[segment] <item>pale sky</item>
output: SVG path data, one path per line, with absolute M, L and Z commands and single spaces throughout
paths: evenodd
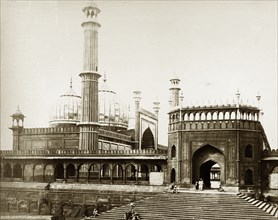
M 99 21 L 102 26 L 99 30 L 99 69 L 102 74 L 106 72 L 109 85 L 125 103 L 133 105 L 133 90 L 142 90 L 142 106 L 152 111 L 152 103 L 156 98 L 162 103 L 159 115 L 159 143 L 167 145 L 167 119 L 170 79 L 174 75 L 180 76 L 185 105 L 203 104 L 208 102 L 225 103 L 235 98 L 235 93 L 239 88 L 243 102 L 256 105 L 256 96 L 259 90 L 261 97 L 261 106 L 264 112 L 263 123 L 271 148 L 277 148 L 277 1 L 106 1 L 96 1 L 100 9 Z M 85 5 L 84 1 L 51 1 L 1 1 L 1 149 L 12 149 L 12 132 L 8 129 L 12 123 L 10 116 L 16 111 L 18 104 L 25 117 L 25 127 L 48 127 L 50 107 L 68 89 L 71 76 L 73 80 L 73 88 L 79 95 L 81 82 L 79 74 L 82 70 L 83 46 L 83 31 L 81 25 L 83 17 L 82 7 Z

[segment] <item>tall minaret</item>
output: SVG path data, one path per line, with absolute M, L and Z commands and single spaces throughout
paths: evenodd
M 141 91 L 136 91 L 132 92 L 134 93 L 134 98 L 133 96 L 135 103 L 135 147 L 136 149 L 140 149 L 141 143 L 139 142 L 140 136 L 140 111 L 139 113 L 140 105 L 141 95 Z
M 98 72 L 98 29 L 100 25 L 97 20 L 97 17 L 100 11 L 94 1 L 90 1 L 89 5 L 83 8 L 83 10 L 85 17 L 82 26 L 84 29 L 84 44 L 83 71 L 79 74 L 82 79 L 81 108 L 81 119 L 79 124 L 80 128 L 80 133 L 79 150 L 98 150 L 98 140 L 99 126 L 98 119 L 99 115 L 98 110 L 98 80 L 100 76 Z

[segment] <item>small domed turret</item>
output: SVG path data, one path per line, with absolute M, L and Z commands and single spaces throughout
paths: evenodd
M 19 108 L 19 105 L 15 113 L 11 115 L 12 119 L 13 122 L 12 127 L 23 127 L 24 120 L 25 116 L 22 113 Z

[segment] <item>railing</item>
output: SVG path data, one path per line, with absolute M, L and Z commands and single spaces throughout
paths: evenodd
M 122 155 L 129 156 L 137 156 L 135 155 L 143 156 L 158 155 L 158 156 L 162 155 L 166 155 L 167 150 L 155 150 L 151 149 L 141 150 L 99 150 L 92 151 L 86 150 L 60 150 L 56 149 L 58 150 L 30 150 L 22 151 L 4 150 L 0 151 L 0 155 L 3 157 L 8 156 L 38 156 L 42 155 L 47 156 L 64 156 L 75 155 L 87 157 L 90 156 L 110 156 L 108 155 L 115 156 L 119 155 L 124 156 Z

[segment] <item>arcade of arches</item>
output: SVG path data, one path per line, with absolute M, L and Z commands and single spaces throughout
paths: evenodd
M 3 170 L 1 170 L 1 177 L 5 180 L 23 181 L 46 182 L 87 182 L 118 183 L 124 183 L 137 182 L 149 184 L 149 180 L 150 172 L 162 172 L 162 165 L 158 164 L 143 164 L 145 163 L 135 164 L 131 163 L 122 165 L 123 164 L 118 164 L 112 165 L 105 163 L 106 164 L 93 163 L 91 164 L 87 163 L 75 164 L 71 163 L 67 163 L 47 164 L 24 164 L 16 163 L 14 164 L 6 162 L 3 167 Z

